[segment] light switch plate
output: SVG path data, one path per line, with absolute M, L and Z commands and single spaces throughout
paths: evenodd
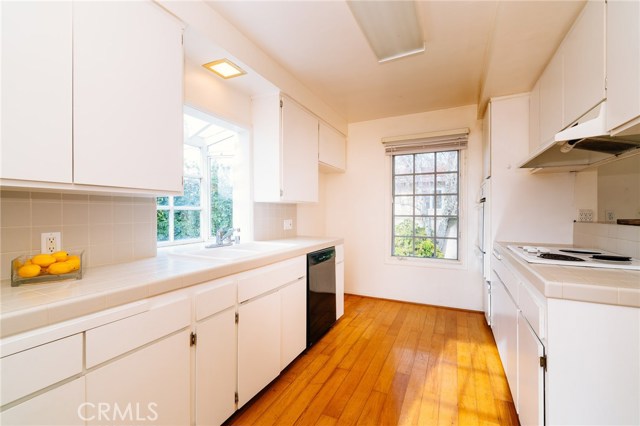
M 579 209 L 579 216 L 578 221 L 581 222 L 593 222 L 593 210 L 589 209 Z
M 293 226 L 293 222 L 292 219 L 285 219 L 283 222 L 283 229 L 286 230 L 292 230 Z

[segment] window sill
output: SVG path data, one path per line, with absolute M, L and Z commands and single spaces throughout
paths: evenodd
M 395 266 L 420 267 L 434 269 L 453 269 L 457 270 L 466 269 L 467 267 L 464 261 L 460 259 L 458 260 L 451 260 L 427 258 L 404 257 L 390 256 L 386 256 L 385 260 L 385 264 Z

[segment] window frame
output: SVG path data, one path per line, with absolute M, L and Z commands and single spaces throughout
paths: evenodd
M 465 269 L 467 260 L 466 234 L 467 210 L 466 195 L 467 181 L 467 161 L 468 149 L 462 148 L 444 148 L 429 150 L 417 150 L 413 152 L 400 152 L 390 155 L 386 155 L 385 194 L 385 235 L 384 258 L 386 264 L 396 265 L 450 269 Z M 428 152 L 444 152 L 447 151 L 458 151 L 458 228 L 457 232 L 458 250 L 458 259 L 449 259 L 429 257 L 397 256 L 393 255 L 394 239 L 394 159 L 395 155 L 401 155 L 416 154 Z

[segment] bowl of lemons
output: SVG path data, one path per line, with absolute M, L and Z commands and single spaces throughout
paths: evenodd
M 31 256 L 25 255 L 16 258 L 12 260 L 11 286 L 15 287 L 23 284 L 65 280 L 82 278 L 83 264 L 82 258 L 84 251 L 76 252 L 59 251 L 52 253 L 42 253 Z

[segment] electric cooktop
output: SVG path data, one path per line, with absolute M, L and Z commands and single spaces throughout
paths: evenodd
M 602 250 L 586 248 L 561 247 L 527 246 L 523 246 L 509 245 L 508 248 L 521 258 L 529 263 L 550 264 L 555 265 L 585 267 L 600 268 L 631 270 L 636 270 L 640 271 L 640 260 L 633 258 Z

